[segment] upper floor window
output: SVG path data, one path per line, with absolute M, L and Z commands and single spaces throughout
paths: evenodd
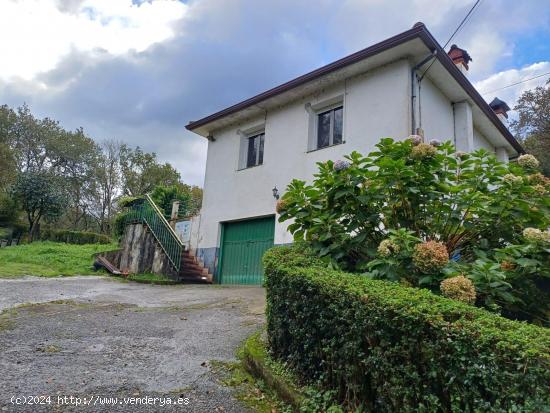
M 318 149 L 334 145 L 341 144 L 343 141 L 343 106 L 339 106 L 332 109 L 317 114 L 317 122 L 316 149 Z
M 260 133 L 246 138 L 246 143 L 247 147 L 246 152 L 246 168 L 247 168 L 264 164 L 263 163 L 264 141 L 265 137 L 265 133 Z

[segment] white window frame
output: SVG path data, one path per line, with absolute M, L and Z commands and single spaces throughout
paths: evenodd
M 310 152 L 325 149 L 345 143 L 345 111 L 344 96 L 340 95 L 313 105 L 310 103 L 306 104 L 305 108 L 309 115 L 309 127 L 307 152 Z M 334 122 L 334 115 L 331 116 L 331 123 L 329 141 L 329 146 L 318 147 L 318 137 L 319 115 L 338 108 L 342 107 L 342 143 L 333 144 Z
M 262 137 L 263 139 L 263 146 L 265 147 L 265 132 L 260 132 L 247 137 L 246 140 L 246 161 L 245 168 L 251 168 L 257 166 L 263 165 L 263 155 L 262 158 L 262 163 L 259 162 L 260 152 L 260 148 L 262 145 Z M 255 160 L 253 165 L 248 165 L 248 153 L 250 146 L 250 140 L 258 138 L 259 140 L 258 146 L 255 150 Z M 261 149 L 265 150 L 265 148 Z
M 315 134 L 315 138 L 316 142 L 315 143 L 316 149 L 322 149 L 343 143 L 343 116 L 342 119 L 342 142 L 334 144 L 334 116 L 335 110 L 341 108 L 342 110 L 342 117 L 343 115 L 343 104 L 338 104 L 331 107 L 323 109 L 323 110 L 318 112 L 316 117 Z M 330 113 L 329 139 L 329 143 L 327 146 L 319 147 L 318 139 L 319 127 L 319 117 L 326 113 Z
M 237 167 L 237 171 L 254 168 L 263 165 L 265 161 L 265 124 L 264 124 L 251 127 L 244 130 L 237 130 L 237 134 L 240 136 L 239 153 L 238 163 Z M 264 155 L 262 160 L 262 164 L 258 164 L 259 158 L 259 146 L 256 154 L 256 164 L 252 166 L 247 166 L 248 156 L 248 145 L 249 139 L 263 134 L 264 136 Z

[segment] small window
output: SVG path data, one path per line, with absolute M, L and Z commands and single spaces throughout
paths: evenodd
M 247 138 L 247 147 L 246 166 L 247 168 L 255 166 L 262 165 L 263 163 L 264 142 L 265 134 L 261 133 Z
M 341 144 L 343 140 L 343 107 L 342 106 L 317 114 L 317 149 L 339 144 Z

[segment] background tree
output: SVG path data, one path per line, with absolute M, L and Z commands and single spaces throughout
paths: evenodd
M 60 177 L 64 182 L 67 193 L 67 199 L 69 204 L 64 217 L 68 226 L 75 230 L 82 229 L 88 229 L 89 223 L 90 210 L 93 206 L 93 197 L 97 178 L 96 167 L 102 156 L 101 149 L 90 137 L 86 136 L 82 127 L 73 132 L 63 130 L 51 140 L 49 157 L 50 167 L 50 172 Z
M 190 194 L 190 202 L 188 210 L 188 214 L 191 215 L 197 214 L 200 210 L 202 205 L 203 192 L 202 188 L 193 185 L 181 184 L 183 192 L 184 191 Z
M 101 155 L 95 167 L 95 175 L 96 177 L 94 195 L 94 203 L 91 212 L 98 223 L 100 232 L 105 233 L 110 233 L 113 219 L 115 214 L 115 201 L 121 193 L 121 184 L 122 182 L 120 161 L 121 157 L 121 151 L 123 144 L 119 141 L 113 139 L 104 141 L 101 146 Z
M 17 206 L 15 202 L 9 195 L 10 194 L 0 192 L 0 227 L 10 227 L 16 222 L 17 218 Z
M 110 234 L 115 217 L 118 212 L 118 200 L 122 195 L 139 196 L 149 193 L 157 186 L 176 188 L 175 194 L 185 200 L 184 211 L 191 214 L 199 210 L 202 198 L 202 189 L 184 184 L 175 168 L 168 163 L 160 163 L 155 153 L 146 153 L 140 147 L 132 148 L 116 140 L 109 140 L 100 145 L 80 128 L 73 131 L 64 129 L 57 121 L 49 118 L 39 118 L 32 114 L 28 105 L 14 109 L 3 104 L 0 108 L 0 192 L 5 218 L 0 227 L 14 226 L 24 213 L 20 210 L 8 211 L 13 204 L 15 192 L 9 189 L 15 185 L 20 193 L 23 189 L 22 184 L 31 173 L 45 183 L 46 177 L 55 187 L 54 193 L 62 192 L 66 204 L 60 217 L 56 214 L 56 225 L 61 229 L 95 231 Z M 34 226 L 36 217 L 44 218 L 44 214 L 31 212 L 29 225 Z M 25 188 L 30 190 L 30 183 L 26 182 Z
M 19 171 L 29 171 L 40 172 L 48 170 L 51 167 L 55 157 L 55 148 L 60 146 L 55 146 L 55 141 L 60 139 L 63 131 L 58 122 L 48 118 L 41 119 L 35 118 L 26 104 L 17 109 L 16 114 L 16 120 L 11 132 L 11 139 Z
M 166 186 L 157 186 L 151 193 L 151 197 L 160 209 L 163 211 L 166 218 L 170 218 L 172 209 L 172 205 L 174 201 L 180 201 L 178 217 L 187 217 L 197 212 L 195 205 L 195 200 L 193 199 L 192 188 L 194 188 L 187 185 L 179 184 L 178 185 Z
M 13 188 L 13 197 L 20 205 L 26 215 L 29 227 L 29 240 L 31 243 L 37 234 L 39 225 L 42 218 L 54 220 L 61 215 L 66 205 L 66 200 L 63 194 L 63 189 L 59 182 L 55 177 L 43 172 L 39 172 L 25 171 L 18 176 Z
M 516 137 L 522 141 L 527 151 L 535 155 L 541 163 L 541 167 L 543 172 L 546 176 L 550 176 L 550 80 L 544 85 L 523 93 L 514 109 L 518 112 L 518 119 L 512 122 L 510 126 L 516 135 Z
M 8 185 L 14 181 L 17 171 L 14 151 L 12 149 L 12 142 L 13 130 L 16 120 L 16 113 L 6 105 L 2 105 L 0 108 L 0 184 L 0 192 L 4 191 Z
M 137 196 L 149 193 L 158 185 L 165 186 L 177 185 L 181 178 L 179 173 L 168 163 L 160 164 L 157 159 L 156 153 L 145 153 L 139 146 L 134 149 L 124 145 L 121 149 L 121 169 L 123 180 L 123 194 L 129 196 Z

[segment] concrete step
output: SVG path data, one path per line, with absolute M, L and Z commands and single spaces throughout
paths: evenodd
M 210 283 L 210 282 L 207 277 L 188 276 L 184 276 L 180 275 L 178 279 L 183 282 L 185 283 L 194 284 L 206 284 Z
M 181 261 L 181 265 L 179 273 L 179 277 L 185 277 L 192 278 L 194 277 L 199 280 L 205 280 L 211 284 L 213 278 L 211 274 L 209 274 L 208 269 L 203 266 L 201 261 L 193 255 L 188 252 L 190 251 L 186 251 L 182 253 Z
M 184 276 L 199 277 L 199 278 L 208 276 L 201 271 L 193 270 L 180 270 L 179 275 L 180 276 Z

